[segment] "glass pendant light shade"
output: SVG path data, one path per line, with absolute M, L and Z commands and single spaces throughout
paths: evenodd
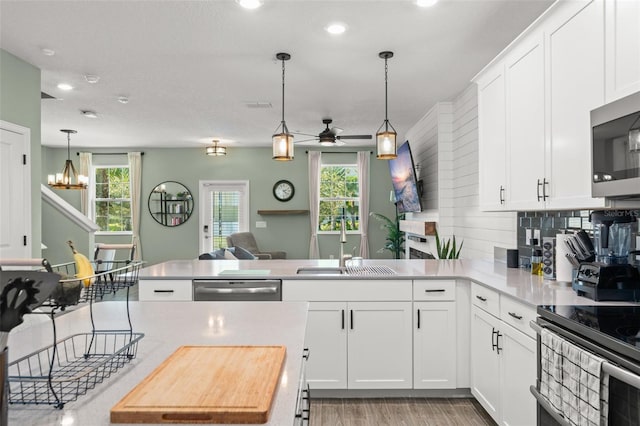
M 294 159 L 294 138 L 287 130 L 285 124 L 283 132 L 272 135 L 273 151 L 273 159 L 279 161 L 289 161 Z
M 70 134 L 74 134 L 78 131 L 66 129 L 61 129 L 60 131 L 67 134 L 67 145 L 68 157 L 65 163 L 62 173 L 50 174 L 48 176 L 48 185 L 54 189 L 86 189 L 88 185 L 88 177 L 77 173 L 77 172 L 70 158 Z
M 226 156 L 227 152 L 226 147 L 221 146 L 217 145 L 220 143 L 219 142 L 218 140 L 213 140 L 213 145 L 206 148 L 206 154 L 210 156 Z
M 640 152 L 640 129 L 634 129 L 629 131 L 629 148 L 630 152 Z
M 393 57 L 393 52 L 387 51 L 379 52 L 379 57 L 385 60 L 385 118 L 382 124 L 376 133 L 377 159 L 385 160 L 389 160 L 397 158 L 396 149 L 396 145 L 397 133 L 388 120 L 388 111 L 387 80 L 388 71 L 387 60 Z
M 276 54 L 276 58 L 282 61 L 282 117 L 281 122 L 272 136 L 273 154 L 273 159 L 279 161 L 290 161 L 294 159 L 294 148 L 293 135 L 288 130 L 286 125 L 284 112 L 285 110 L 285 62 L 291 58 L 290 54 L 281 52 Z

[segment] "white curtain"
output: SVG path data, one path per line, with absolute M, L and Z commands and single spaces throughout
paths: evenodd
M 320 257 L 318 241 L 319 211 L 320 180 L 321 151 L 310 151 L 308 160 L 309 164 L 308 170 L 309 176 L 309 190 L 310 212 L 310 219 L 311 233 L 309 253 L 309 259 L 316 259 Z
M 90 219 L 96 220 L 92 210 L 94 205 L 93 201 L 95 197 L 95 193 L 90 190 L 93 186 L 92 183 L 95 178 L 92 172 L 92 153 L 88 152 L 81 152 L 79 158 L 80 162 L 79 167 L 79 172 L 81 175 L 88 176 L 89 180 L 89 185 L 87 190 L 81 190 L 81 212 Z
M 136 248 L 134 260 L 142 260 L 142 247 L 139 233 L 140 231 L 141 204 L 141 183 L 142 177 L 141 152 L 129 152 L 128 157 L 130 172 L 131 211 L 132 219 L 132 243 L 136 244 Z
M 358 175 L 358 179 L 360 187 L 360 226 L 361 238 L 359 255 L 364 258 L 369 258 L 368 226 L 369 218 L 370 178 L 369 180 L 370 156 L 370 151 L 359 151 L 357 155 Z

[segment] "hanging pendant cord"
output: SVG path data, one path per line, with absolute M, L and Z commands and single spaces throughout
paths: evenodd
M 70 160 L 70 135 L 71 134 L 67 133 L 67 139 L 68 145 L 67 149 L 68 153 L 68 160 Z
M 286 122 L 285 121 L 284 117 L 285 105 L 285 61 L 283 58 L 282 63 L 282 123 Z
M 388 67 L 387 58 L 385 58 L 385 128 L 388 132 L 388 92 L 387 88 L 388 82 L 387 84 L 388 78 Z

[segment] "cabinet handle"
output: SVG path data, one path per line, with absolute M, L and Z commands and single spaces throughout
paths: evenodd
M 487 300 L 486 298 L 479 295 L 475 295 L 477 296 L 475 297 L 483 302 L 486 302 Z
M 353 316 L 353 310 L 350 310 L 350 327 L 352 331 L 354 329 Z
M 496 334 L 496 349 L 498 354 L 500 354 L 500 351 L 504 349 L 500 347 L 500 341 L 499 339 L 504 335 L 497 331 Z
M 173 290 L 154 290 L 154 293 L 172 293 L 175 291 Z
M 550 182 L 546 181 L 546 178 L 543 178 L 543 197 L 542 195 L 543 201 L 546 201 L 547 197 L 548 199 L 549 197 L 546 190 L 547 186 L 549 183 Z
M 492 334 L 491 339 L 492 347 L 492 351 L 496 351 L 495 350 L 497 346 L 497 338 L 495 338 L 496 334 L 498 333 L 496 329 L 493 326 L 492 328 Z
M 341 312 L 341 329 L 344 330 L 345 328 L 345 312 L 344 308 Z
M 440 292 L 444 292 L 447 290 L 443 289 L 425 289 L 425 293 L 431 293 Z
M 310 355 L 310 349 L 308 348 L 304 348 L 303 351 L 303 359 L 308 360 Z
M 537 181 L 537 201 L 540 202 L 542 197 L 540 194 L 540 188 L 542 185 L 542 184 L 538 178 Z
M 509 315 L 514 318 L 518 320 L 522 320 L 523 317 L 512 312 L 508 312 Z
M 505 190 L 503 186 L 501 185 L 500 184 L 499 195 L 499 200 L 501 205 L 503 205 L 505 202 L 504 197 L 503 195 Z
M 421 319 L 420 314 L 420 309 L 417 309 L 417 328 L 420 329 L 420 323 Z

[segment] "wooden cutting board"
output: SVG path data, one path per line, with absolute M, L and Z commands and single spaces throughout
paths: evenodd
M 183 346 L 178 349 L 111 409 L 111 423 L 267 423 L 284 361 L 286 350 L 285 346 Z

